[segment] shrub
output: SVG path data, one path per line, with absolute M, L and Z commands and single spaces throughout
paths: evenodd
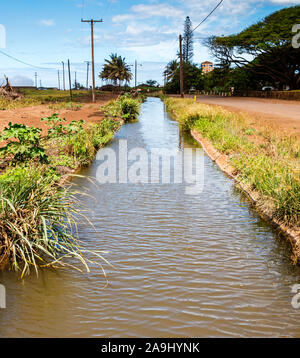
M 71 121 L 70 124 L 65 125 L 61 124 L 67 120 L 64 118 L 60 118 L 56 112 L 52 116 L 46 117 L 40 120 L 47 123 L 45 124 L 51 127 L 48 131 L 48 137 L 51 138 L 56 138 L 62 136 L 68 135 L 69 136 L 78 133 L 78 132 L 83 130 L 83 126 L 85 122 L 84 120 L 75 121 L 75 120 Z
M 48 131 L 48 137 L 50 137 L 54 138 L 62 135 L 63 133 L 63 127 L 62 123 L 66 121 L 65 118 L 60 118 L 57 113 L 55 113 L 51 116 L 42 118 L 41 120 L 42 122 L 46 122 L 46 125 L 50 127 Z
M 14 124 L 14 125 L 10 122 L 8 127 L 4 129 L 2 134 L 0 137 L 1 141 L 9 141 L 4 147 L 0 148 L 0 153 L 5 156 L 13 155 L 13 162 L 23 162 L 30 159 L 38 158 L 42 162 L 47 162 L 48 158 L 44 149 L 40 145 L 41 135 L 40 137 L 41 129 L 33 127 L 28 127 L 23 124 Z
M 129 94 L 125 94 L 117 99 L 116 101 L 113 101 L 104 107 L 106 117 L 121 118 L 125 120 L 125 121 L 129 120 L 133 120 L 136 119 L 139 113 L 140 104 L 142 99 L 141 98 L 137 99 L 135 99 L 131 98 Z
M 126 97 L 121 97 L 120 102 L 121 106 L 122 118 L 126 120 L 132 120 L 136 119 L 139 113 L 139 106 L 140 106 L 139 102 L 135 99 L 130 98 Z
M 96 149 L 100 148 L 100 147 L 108 142 L 113 138 L 113 134 L 120 125 L 120 121 L 115 121 L 111 119 L 107 119 L 98 124 L 90 124 L 86 129 L 82 129 L 68 136 L 62 137 L 62 144 L 64 152 L 68 155 L 74 157 L 78 165 L 84 165 L 89 164 L 94 157 Z
M 76 121 L 74 120 L 69 123 L 71 124 L 65 125 L 64 129 L 66 134 L 67 135 L 73 135 L 83 130 L 83 127 L 85 122 L 84 120 L 80 120 Z

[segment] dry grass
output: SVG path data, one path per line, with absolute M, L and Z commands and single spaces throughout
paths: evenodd
M 210 140 L 217 149 L 228 156 L 230 163 L 236 170 L 238 180 L 244 182 L 254 191 L 259 193 L 261 199 L 259 204 L 268 208 L 274 218 L 290 227 L 299 229 L 300 217 L 300 145 L 299 140 L 296 136 L 283 134 L 268 126 L 264 127 L 257 127 L 254 120 L 244 115 L 236 114 L 220 108 L 192 102 L 194 100 L 184 99 L 166 98 L 166 103 L 168 110 L 174 113 L 185 129 L 194 129 Z

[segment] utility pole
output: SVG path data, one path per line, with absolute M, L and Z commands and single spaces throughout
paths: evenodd
M 70 63 L 69 58 L 68 60 L 68 66 L 69 82 L 70 96 L 71 102 L 72 100 L 72 89 L 71 78 Z
M 180 94 L 183 99 L 184 96 L 184 80 L 183 67 L 182 42 L 182 35 L 179 35 L 179 39 L 180 55 Z M 220 0 L 220 1 L 206 17 L 190 32 L 192 33 L 202 25 L 217 9 L 223 2 L 225 0 Z
M 137 80 L 137 71 L 138 63 L 136 59 L 135 61 L 135 88 L 136 88 L 138 83 Z M 142 64 L 139 64 L 139 66 L 142 66 Z
M 87 64 L 87 72 L 86 87 L 88 91 L 89 89 L 89 68 L 90 62 L 89 61 L 85 61 Z
M 75 70 L 75 89 L 77 89 L 77 73 Z
M 38 75 L 36 71 L 35 74 L 35 87 L 37 88 L 38 87 L 37 80 Z
M 65 83 L 65 74 L 64 63 L 62 60 L 63 72 L 63 90 L 65 91 L 66 90 Z
M 89 20 L 85 20 L 81 19 L 81 22 L 86 22 L 91 24 L 91 41 L 92 59 L 92 81 L 93 85 L 92 92 L 92 99 L 94 103 L 95 101 L 95 73 L 94 54 L 94 23 L 101 23 L 103 22 L 102 18 L 101 20 L 92 20 L 94 19 Z
M 183 74 L 183 62 L 182 45 L 182 35 L 179 35 L 179 40 L 180 56 L 180 92 L 181 98 L 184 98 L 184 91 Z
M 60 91 L 60 72 L 58 69 L 58 88 Z
M 135 60 L 135 89 L 137 86 L 137 60 Z

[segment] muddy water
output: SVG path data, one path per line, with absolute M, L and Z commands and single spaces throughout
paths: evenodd
M 106 267 L 110 285 L 103 290 L 104 280 L 99 269 L 94 264 L 90 275 L 82 275 L 74 271 L 43 271 L 38 278 L 32 277 L 22 282 L 14 273 L 0 273 L 0 282 L 7 287 L 7 308 L 0 311 L 0 335 L 8 337 L 145 337 L 198 337 L 256 337 L 300 336 L 300 311 L 291 306 L 292 293 L 291 286 L 300 283 L 300 272 L 290 264 L 288 251 L 285 244 L 270 226 L 262 221 L 239 192 L 234 189 L 233 183 L 205 156 L 205 185 L 203 193 L 191 196 L 185 193 L 186 184 L 105 184 L 97 188 L 84 179 L 78 179 L 76 184 L 88 186 L 95 199 L 85 198 L 90 210 L 89 216 L 96 228 L 83 227 L 79 230 L 87 249 L 110 250 L 105 256 L 116 268 Z M 198 145 L 188 136 L 183 136 L 179 131 L 177 123 L 170 119 L 160 99 L 149 99 L 143 106 L 139 122 L 124 126 L 109 147 L 117 151 L 119 139 L 127 139 L 129 148 L 138 147 L 149 149 L 155 147 L 181 149 Z M 100 161 L 95 161 L 83 174 L 95 176 Z

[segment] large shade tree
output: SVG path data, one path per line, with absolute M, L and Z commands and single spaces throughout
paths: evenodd
M 257 75 L 268 76 L 274 83 L 278 83 L 281 86 L 287 85 L 292 89 L 296 89 L 300 88 L 300 50 L 292 46 L 292 39 L 294 35 L 292 29 L 294 25 L 300 23 L 300 6 L 295 6 L 280 10 L 270 15 L 261 21 L 249 27 L 238 34 L 222 37 L 212 37 L 208 39 L 207 44 L 214 56 L 223 64 L 232 64 L 238 67 L 246 67 L 248 70 Z
M 113 84 L 116 85 L 119 83 L 119 85 L 121 85 L 123 81 L 128 82 L 132 79 L 132 75 L 130 67 L 126 62 L 125 59 L 120 56 L 116 54 L 111 54 L 110 59 L 106 59 L 103 68 L 102 72 L 100 74 L 100 78 L 112 81 Z

